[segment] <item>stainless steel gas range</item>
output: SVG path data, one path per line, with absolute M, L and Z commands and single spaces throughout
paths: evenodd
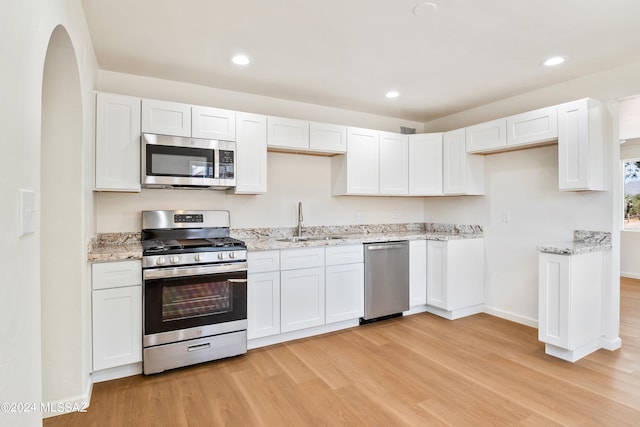
M 246 247 L 244 242 L 229 237 L 230 216 L 228 211 L 146 211 L 142 211 L 143 279 L 143 347 L 143 374 L 152 374 L 175 368 L 246 353 L 247 343 L 247 274 Z

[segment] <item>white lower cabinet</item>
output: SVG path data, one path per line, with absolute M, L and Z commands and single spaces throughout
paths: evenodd
M 363 251 L 362 245 L 350 245 L 346 246 L 326 247 L 325 292 L 325 320 L 326 324 L 359 318 L 364 315 L 364 274 Z
M 248 274 L 247 316 L 248 320 L 247 339 L 259 338 L 274 335 L 280 333 L 280 271 L 271 271 L 273 272 L 255 273 Z
M 293 270 L 281 271 L 281 332 L 288 332 L 325 324 L 325 273 L 323 267 L 316 267 Z
M 546 343 L 545 348 L 546 353 L 569 361 L 574 362 L 601 347 L 600 340 L 602 333 L 602 303 L 603 267 L 604 259 L 602 251 L 577 255 L 564 255 L 540 253 L 539 258 L 539 307 L 538 334 L 539 340 Z
M 280 251 L 274 250 L 270 251 L 247 252 L 248 269 L 247 312 L 248 325 L 247 332 L 247 338 L 252 339 L 275 335 L 280 333 Z
M 484 267 L 484 238 L 465 239 L 442 241 L 427 241 L 427 303 L 428 311 L 451 320 L 461 317 L 481 312 L 483 307 Z
M 93 344 L 93 371 L 97 371 L 142 362 L 142 285 L 141 265 L 140 261 L 125 261 L 95 264 L 92 265 L 92 322 Z
M 411 307 L 427 304 L 427 269 L 426 265 L 427 257 L 427 240 L 412 240 L 410 243 L 410 304 Z

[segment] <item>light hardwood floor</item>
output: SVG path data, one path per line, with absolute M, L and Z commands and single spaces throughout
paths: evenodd
M 420 314 L 372 324 L 330 334 L 249 351 L 246 355 L 147 377 L 139 376 L 95 384 L 89 412 L 64 415 L 45 420 L 44 426 L 426 426 L 436 425 L 470 426 L 489 425 L 547 426 L 558 425 L 605 426 L 640 425 L 640 282 L 623 278 L 621 290 L 621 325 L 622 349 L 614 352 L 601 350 L 573 364 L 545 355 L 535 329 L 483 314 L 453 321 L 445 320 L 429 314 Z

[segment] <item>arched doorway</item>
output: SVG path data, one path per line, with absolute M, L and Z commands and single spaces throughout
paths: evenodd
M 73 46 L 68 34 L 62 26 L 57 26 L 52 33 L 47 50 L 43 71 L 40 175 L 41 195 L 41 234 L 40 247 L 42 350 L 42 378 L 43 402 L 53 402 L 80 394 L 85 386 L 82 382 L 86 375 L 82 373 L 83 332 L 82 315 L 84 290 L 82 286 L 83 266 L 83 229 L 82 108 L 81 87 L 78 66 Z

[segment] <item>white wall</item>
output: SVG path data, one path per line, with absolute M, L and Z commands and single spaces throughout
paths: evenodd
M 18 236 L 18 189 L 30 189 L 36 192 L 39 206 L 40 188 L 40 163 L 41 131 L 40 125 L 44 61 L 50 36 L 57 25 L 62 24 L 72 39 L 78 63 L 83 103 L 83 125 L 81 149 L 85 160 L 91 158 L 91 93 L 97 73 L 97 66 L 83 12 L 79 0 L 25 0 L 18 2 L 6 2 L 0 15 L 0 57 L 7 59 L 0 68 L 0 171 L 0 198 L 2 205 L 0 213 L 0 268 L 2 275 L 0 286 L 0 387 L 0 402 L 42 402 L 40 299 L 40 231 L 23 237 Z M 15 426 L 40 425 L 42 414 L 37 412 L 15 414 L 0 414 L 0 425 Z M 84 217 L 92 218 L 92 194 L 84 192 Z M 88 348 L 78 350 L 75 364 L 85 364 Z M 85 237 L 93 233 L 91 226 L 85 231 L 83 224 L 79 224 Z M 80 394 L 87 391 L 79 388 L 72 393 Z M 82 276 L 86 276 L 86 267 L 80 267 Z M 83 373 L 88 381 L 89 372 Z
M 571 240 L 574 229 L 586 229 L 612 232 L 613 248 L 607 259 L 609 270 L 604 297 L 606 342 L 613 348 L 619 343 L 619 308 L 620 238 L 617 232 L 620 226 L 619 207 L 621 196 L 618 159 L 619 153 L 617 115 L 617 99 L 640 93 L 640 62 L 579 78 L 572 81 L 527 93 L 430 122 L 425 124 L 425 131 L 449 130 L 542 107 L 585 97 L 591 97 L 607 103 L 609 126 L 607 137 L 608 191 L 577 193 L 557 191 L 557 160 L 554 146 L 486 156 L 487 196 L 477 198 L 425 199 L 425 218 L 430 221 L 439 221 L 478 222 L 486 226 L 487 254 L 485 284 L 487 310 L 492 313 L 533 326 L 537 325 L 537 258 L 536 245 L 547 242 Z M 502 223 L 502 213 L 505 209 L 511 211 L 511 222 Z
M 191 190 L 164 190 L 146 189 L 138 194 L 114 193 L 96 193 L 96 232 L 140 231 L 140 210 L 188 208 L 193 209 L 227 209 L 231 211 L 232 226 L 237 228 L 256 227 L 292 227 L 296 225 L 296 208 L 299 201 L 303 201 L 305 225 L 338 225 L 344 224 L 422 222 L 424 215 L 422 198 L 356 197 L 331 197 L 331 164 L 329 157 L 278 153 L 268 153 L 268 194 L 253 196 L 231 195 L 223 192 Z M 413 127 L 421 131 L 423 124 L 369 114 L 210 88 L 184 83 L 110 72 L 100 70 L 98 90 L 108 92 L 225 108 L 241 111 L 326 122 L 398 132 L 401 126 Z
M 640 231 L 621 231 L 621 255 L 620 264 L 621 276 L 640 279 Z M 620 151 L 620 160 L 631 160 L 640 159 L 640 139 L 637 139 L 629 141 L 621 146 Z M 640 115 L 638 115 L 633 123 L 640 123 Z M 622 216 L 622 206 L 620 213 Z

